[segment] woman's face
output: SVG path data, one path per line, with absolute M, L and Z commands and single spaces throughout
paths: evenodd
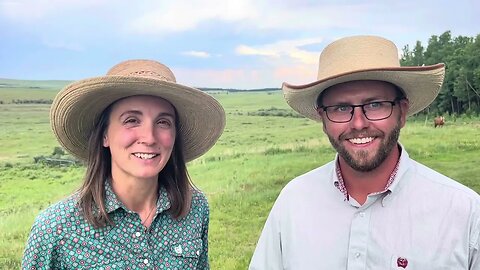
M 160 171 L 164 168 L 171 155 L 175 140 L 176 131 L 175 124 L 175 112 L 173 106 L 168 102 L 161 98 L 150 96 L 135 96 L 122 99 L 113 104 L 109 118 L 109 123 L 103 141 L 103 146 L 110 149 L 112 164 L 112 176 L 114 180 L 131 179 L 145 179 L 156 180 Z

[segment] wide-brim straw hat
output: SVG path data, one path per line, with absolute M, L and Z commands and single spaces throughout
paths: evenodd
M 322 121 L 316 109 L 316 102 L 319 95 L 330 86 L 346 82 L 360 80 L 375 80 L 389 82 L 401 88 L 409 101 L 409 109 L 406 115 L 412 115 L 426 108 L 437 96 L 444 80 L 445 68 L 443 63 L 427 66 L 400 66 L 398 49 L 392 41 L 376 36 L 354 36 L 340 39 L 327 46 L 320 55 L 317 81 L 302 85 L 295 85 L 283 83 L 282 88 L 286 101 L 294 110 L 308 118 L 318 121 Z
M 77 158 L 84 161 L 88 160 L 88 152 L 87 148 L 89 136 L 103 111 L 111 104 L 120 99 L 132 96 L 141 95 L 155 96 L 165 99 L 173 105 L 178 113 L 179 125 L 177 132 L 181 132 L 185 160 L 190 161 L 202 155 L 212 147 L 221 135 L 225 126 L 225 113 L 220 103 L 210 95 L 198 89 L 178 84 L 172 71 L 166 66 L 158 62 L 150 60 L 130 60 L 119 63 L 109 70 L 106 76 L 95 77 L 77 81 L 67 86 L 58 93 L 51 106 L 50 115 L 51 127 L 61 146 Z

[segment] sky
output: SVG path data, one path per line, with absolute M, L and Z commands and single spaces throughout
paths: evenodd
M 382 0 L 212 0 L 32 0 L 0 0 L 0 78 L 32 80 L 76 80 L 104 75 L 115 64 L 128 59 L 154 59 L 164 64 L 172 70 L 178 83 L 195 87 L 250 89 L 280 87 L 282 83 L 305 84 L 316 80 L 319 56 L 323 48 L 334 40 L 347 36 L 358 35 L 377 35 L 392 40 L 400 51 L 406 44 L 412 48 L 418 40 L 425 46 L 432 35 L 440 35 L 446 31 L 451 31 L 452 36 L 463 36 L 476 37 L 480 32 L 480 1 L 474 0 L 404 0 L 400 1 Z

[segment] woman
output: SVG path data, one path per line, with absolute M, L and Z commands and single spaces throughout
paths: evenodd
M 129 60 L 114 66 L 105 76 L 81 80 L 66 87 L 57 95 L 52 105 L 50 115 L 52 129 L 60 144 L 72 154 L 86 163 L 86 172 L 83 184 L 76 193 L 43 211 L 36 219 L 31 231 L 22 261 L 22 268 L 27 269 L 209 269 L 208 258 L 208 233 L 209 211 L 206 197 L 190 183 L 185 163 L 202 155 L 213 146 L 221 134 L 225 125 L 225 116 L 223 108 L 214 98 L 199 90 L 178 84 L 169 68 L 157 62 L 148 60 Z

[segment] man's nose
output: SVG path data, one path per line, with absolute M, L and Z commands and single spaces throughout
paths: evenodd
M 360 130 L 364 129 L 369 126 L 370 121 L 367 119 L 362 108 L 363 107 L 354 107 L 353 111 L 352 112 L 352 118 L 350 122 L 351 127 L 354 129 Z

